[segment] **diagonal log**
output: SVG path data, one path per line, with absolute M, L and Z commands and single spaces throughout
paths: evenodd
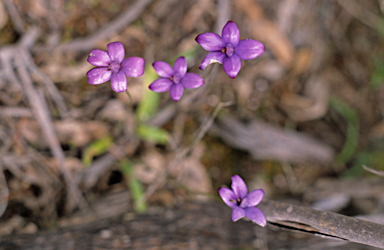
M 231 220 L 231 209 L 221 202 L 197 203 L 189 203 L 170 208 L 155 208 L 152 213 L 142 214 L 126 213 L 129 203 L 129 193 L 125 191 L 120 193 L 111 194 L 92 204 L 92 211 L 85 213 L 81 213 L 58 223 L 62 228 L 31 234 L 14 234 L 0 238 L 0 249 L 111 249 L 115 248 L 122 249 L 300 249 L 363 250 L 373 250 L 378 248 L 346 241 L 338 238 L 320 237 L 315 236 L 314 232 L 304 233 L 293 230 L 286 230 L 270 223 L 264 228 L 245 220 L 241 220 L 234 223 Z M 265 201 L 258 206 L 263 209 L 269 220 L 280 218 L 289 220 L 300 215 L 295 213 L 302 212 L 303 208 L 294 206 L 293 211 L 289 216 L 285 210 L 291 206 L 283 203 Z M 340 230 L 341 232 L 349 230 L 349 226 Z M 267 211 L 267 209 L 278 209 L 275 211 Z M 125 213 L 122 217 L 121 213 Z
M 264 212 L 267 218 L 267 221 L 279 226 L 306 232 L 313 233 L 318 235 L 332 237 L 376 247 L 383 248 L 384 250 L 384 225 L 379 224 L 355 218 L 342 215 L 336 213 L 320 211 L 310 208 L 279 202 L 267 200 L 264 200 L 258 207 Z

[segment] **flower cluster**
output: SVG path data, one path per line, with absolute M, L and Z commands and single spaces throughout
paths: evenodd
M 223 68 L 228 77 L 235 78 L 241 69 L 241 60 L 248 60 L 256 58 L 264 52 L 264 45 L 260 42 L 255 40 L 249 39 L 240 40 L 240 33 L 236 24 L 229 20 L 222 30 L 221 37 L 214 33 L 204 33 L 197 36 L 196 41 L 206 50 L 210 52 L 204 58 L 199 68 L 203 71 L 209 64 L 217 62 L 223 64 Z M 107 45 L 107 52 L 97 49 L 92 50 L 89 54 L 87 61 L 96 67 L 86 73 L 89 84 L 97 85 L 111 80 L 111 85 L 114 92 L 123 92 L 127 90 L 127 81 L 126 77 L 138 77 L 144 74 L 145 63 L 144 59 L 139 57 L 130 57 L 125 59 L 125 51 L 122 42 L 114 42 Z M 184 57 L 179 57 L 175 62 L 173 67 L 167 63 L 162 61 L 158 61 L 153 64 L 154 69 L 161 78 L 154 81 L 149 87 L 153 92 L 161 92 L 170 91 L 170 96 L 174 101 L 178 101 L 183 94 L 185 88 L 191 89 L 200 87 L 205 84 L 202 77 L 194 73 L 187 73 L 187 64 Z
M 196 41 L 206 50 L 210 52 L 204 58 L 199 68 L 203 71 L 209 64 L 217 62 L 223 64 L 223 68 L 226 74 L 231 78 L 235 78 L 238 74 L 241 68 L 241 60 L 248 60 L 253 59 L 264 53 L 264 45 L 260 42 L 255 40 L 249 39 L 240 40 L 240 33 L 236 24 L 229 20 L 222 30 L 221 37 L 214 33 L 204 33 L 197 36 Z M 89 84 L 96 85 L 106 82 L 110 80 L 113 91 L 118 92 L 123 92 L 127 90 L 127 81 L 126 77 L 138 77 L 144 74 L 145 63 L 144 59 L 139 57 L 130 57 L 125 59 L 125 50 L 122 42 L 115 42 L 107 44 L 107 52 L 97 49 L 90 51 L 87 61 L 96 67 L 86 73 Z M 149 85 L 149 89 L 155 92 L 164 92 L 169 91 L 171 97 L 174 101 L 178 101 L 182 96 L 184 92 L 184 88 L 191 89 L 201 87 L 204 83 L 204 79 L 196 73 L 187 73 L 187 60 L 183 57 L 179 57 L 172 66 L 166 62 L 162 61 L 157 61 L 153 63 L 153 67 L 160 77 Z M 218 192 L 224 202 L 233 209 L 232 214 L 232 221 L 236 221 L 245 217 L 262 226 L 266 226 L 266 220 L 265 216 L 261 210 L 255 207 L 260 203 L 264 195 L 264 191 L 260 189 L 248 193 L 247 186 L 241 177 L 236 175 L 232 177 L 232 189 L 226 188 L 220 188 Z
M 235 175 L 231 178 L 232 180 L 231 189 L 223 187 L 218 190 L 220 196 L 226 205 L 232 208 L 232 221 L 234 222 L 244 217 L 246 217 L 263 227 L 266 226 L 266 218 L 262 211 L 255 207 L 260 203 L 264 196 L 264 190 L 260 189 L 255 190 L 249 193 L 246 185 L 243 179 L 239 175 Z

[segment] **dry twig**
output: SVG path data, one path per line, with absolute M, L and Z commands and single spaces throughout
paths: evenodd
M 53 101 L 55 102 L 62 117 L 65 118 L 69 118 L 70 116 L 68 110 L 68 109 L 62 96 L 57 88 L 51 79 L 44 74 L 36 65 L 31 56 L 30 53 L 29 53 L 25 51 L 21 51 L 23 52 L 19 54 L 23 57 L 25 63 L 29 70 L 38 76 L 44 84 L 47 90 L 51 96 Z
M 62 174 L 67 185 L 67 189 L 68 193 L 66 211 L 72 211 L 77 206 L 85 208 L 86 204 L 79 189 L 72 176 L 65 164 L 65 157 L 56 134 L 54 128 L 50 115 L 43 97 L 39 95 L 35 87 L 28 71 L 28 66 L 22 58 L 29 58 L 25 54 L 29 54 L 28 50 L 34 43 L 38 36 L 39 32 L 38 28 L 31 28 L 22 38 L 18 45 L 2 48 L 0 51 L 0 56 L 3 65 L 6 65 L 6 72 L 8 80 L 14 84 L 21 86 L 30 103 L 33 112 L 42 130 L 50 148 L 59 165 Z M 10 65 L 13 65 L 17 68 L 15 73 Z
M 379 28 L 382 23 L 382 18 L 379 17 L 373 13 L 364 8 L 364 7 L 355 1 L 338 0 L 338 3 L 349 13 L 357 19 L 361 21 L 361 22 L 375 30 Z
M 99 30 L 84 38 L 79 38 L 75 39 L 70 42 L 58 46 L 55 50 L 62 51 L 83 51 L 88 50 L 94 48 L 96 44 L 102 40 L 106 39 L 112 35 L 122 30 L 137 18 L 141 13 L 153 0 L 137 0 L 133 5 L 128 7 L 121 15 L 111 22 L 108 23 L 99 29 Z M 35 50 L 46 50 L 46 48 L 39 48 L 37 46 Z

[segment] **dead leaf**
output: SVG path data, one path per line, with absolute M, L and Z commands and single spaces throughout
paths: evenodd
M 293 75 L 300 75 L 307 71 L 310 67 L 313 58 L 313 54 L 310 48 L 302 48 L 297 52 L 292 72 Z
M 278 30 L 275 24 L 270 21 L 266 20 L 260 20 L 255 21 L 250 21 L 248 26 L 252 28 L 251 30 L 253 38 L 260 41 L 264 43 L 266 48 L 270 49 L 275 56 L 281 64 L 288 68 L 290 67 L 293 61 L 295 52 L 293 46 L 287 37 Z
M 117 99 L 113 99 L 113 100 L 108 101 L 100 112 L 99 116 L 103 119 L 105 119 L 111 121 L 122 121 L 126 120 L 128 115 L 127 110 L 127 108 L 125 107 L 123 102 Z M 125 93 L 121 93 L 126 95 L 128 95 Z
M 211 180 L 208 175 L 204 165 L 198 160 L 194 158 L 188 158 L 183 160 L 179 166 L 179 168 L 175 170 L 174 174 L 178 176 L 180 183 L 193 192 L 196 193 L 206 194 L 212 192 L 212 185 Z
M 262 8 L 252 0 L 237 0 L 236 2 L 236 6 L 244 12 L 245 12 L 248 19 L 252 21 L 257 20 L 264 18 L 264 12 Z
M 127 93 L 117 93 L 116 95 L 119 100 L 126 104 L 130 106 L 133 104 L 137 104 L 142 98 L 142 96 L 144 92 L 144 88 L 142 82 L 137 78 L 133 79 L 129 78 L 128 81 L 128 85 L 127 90 L 129 93 L 131 97 L 130 99 Z
M 96 121 L 92 121 L 82 122 L 74 120 L 63 120 L 61 121 L 55 121 L 54 125 L 57 132 L 60 143 L 65 144 L 72 144 L 76 146 L 84 146 L 93 140 L 103 137 L 108 135 L 108 131 L 107 127 L 103 123 Z
M 304 95 L 288 94 L 284 94 L 281 98 L 281 104 L 282 108 L 286 111 L 290 118 L 296 121 L 306 121 L 311 120 L 318 119 L 322 117 L 326 114 L 328 110 L 329 88 L 329 83 L 327 79 L 323 76 L 312 76 L 307 82 L 305 86 Z
M 241 1 L 236 1 L 236 5 L 245 15 L 249 28 L 254 39 L 258 40 L 264 43 L 266 48 L 270 49 L 282 65 L 286 67 L 290 67 L 292 62 L 294 58 L 294 50 L 293 46 L 287 37 L 281 32 L 279 30 L 275 24 L 265 18 L 262 8 L 258 5 L 252 0 L 239 0 Z
M 54 82 L 76 82 L 78 81 L 85 76 L 85 75 L 93 66 L 88 63 L 85 59 L 80 63 L 79 63 L 74 66 L 68 66 L 57 62 L 61 62 L 63 60 L 57 60 L 53 58 L 43 66 L 41 68 L 42 72 L 43 72 Z
M 54 122 L 55 129 L 57 133 L 59 140 L 61 144 L 72 144 L 79 147 L 84 146 L 93 140 L 106 136 L 108 133 L 108 129 L 106 125 L 100 122 L 96 121 L 92 121 L 82 122 L 74 120 L 63 120 Z M 30 143 L 38 146 L 39 147 L 47 147 L 47 143 L 45 141 L 41 132 L 41 130 L 36 121 L 30 120 L 26 120 L 25 125 L 22 129 L 22 134 L 25 139 Z
M 159 175 L 163 170 L 164 172 L 166 162 L 163 154 L 161 154 L 155 150 L 151 150 L 143 155 L 142 158 L 143 162 L 135 165 L 134 169 L 134 173 L 135 177 L 139 179 L 142 183 L 147 184 L 152 183 Z
M 72 172 L 73 176 L 75 176 L 84 170 L 84 166 L 82 162 L 79 158 L 71 157 L 66 157 L 65 160 L 65 164 L 68 169 Z M 58 171 L 59 169 L 58 164 L 56 160 L 57 159 L 51 158 L 49 161 L 49 162 L 54 169 L 55 167 Z M 59 171 L 58 172 L 59 174 Z
M 12 233 L 16 228 L 21 228 L 25 223 L 25 219 L 18 215 L 14 215 L 14 216 L 6 221 L 0 223 L 0 236 L 8 235 Z
M 213 5 L 211 0 L 198 0 L 197 3 L 192 6 L 184 16 L 184 17 L 181 23 L 182 27 L 188 32 L 191 32 L 195 27 L 200 26 L 201 26 L 201 24 L 205 25 L 203 16 L 206 11 L 215 8 Z
M 253 91 L 253 88 L 251 83 L 250 80 L 243 77 L 241 78 L 236 79 L 236 84 L 234 84 L 238 97 L 238 99 L 242 106 L 246 106 L 249 99 Z
M 192 192 L 196 194 L 196 198 L 202 200 L 206 200 L 208 197 L 205 195 L 212 192 L 212 183 L 211 179 L 208 175 L 207 171 L 205 167 L 200 160 L 205 151 L 205 147 L 201 142 L 193 151 L 190 157 L 182 160 L 176 167 L 171 170 L 171 174 L 177 178 L 180 183 L 185 187 Z

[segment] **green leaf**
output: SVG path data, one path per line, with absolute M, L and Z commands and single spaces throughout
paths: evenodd
M 176 60 L 177 59 L 182 56 L 184 56 L 187 62 L 193 60 L 195 57 L 200 47 L 201 46 L 197 45 L 196 46 L 175 56 L 173 57 L 169 60 L 167 61 L 171 64 L 169 65 L 173 65 Z
M 338 163 L 343 164 L 347 163 L 354 155 L 357 148 L 359 137 L 359 117 L 355 110 L 350 106 L 344 102 L 340 99 L 334 97 L 330 99 L 330 106 L 342 115 L 347 122 L 347 130 L 346 137 L 343 148 L 342 148 L 341 152 L 337 155 L 335 159 Z
M 155 127 L 144 124 L 139 124 L 136 130 L 137 135 L 142 139 L 148 141 L 160 144 L 165 144 L 168 142 L 169 136 L 168 132 L 160 128 Z
M 376 67 L 372 74 L 370 81 L 370 83 L 369 83 L 372 88 L 376 89 L 383 85 L 384 83 L 384 64 L 381 60 L 380 62 L 376 62 Z
M 158 78 L 158 76 L 154 69 L 153 69 L 152 65 L 148 66 L 148 64 L 145 69 L 144 78 L 145 91 L 142 99 L 139 104 L 137 109 L 136 112 L 137 117 L 140 122 L 146 121 L 154 114 L 157 109 L 159 103 L 160 97 L 158 93 L 151 91 L 148 87 L 152 82 Z
M 82 161 L 85 166 L 90 166 L 94 157 L 105 153 L 109 149 L 113 142 L 113 139 L 109 136 L 98 139 L 98 140 L 95 141 L 86 148 L 82 156 Z
M 136 179 L 133 173 L 133 164 L 127 159 L 122 159 L 120 162 L 120 167 L 127 181 L 127 185 L 131 193 L 134 204 L 134 208 L 136 212 L 141 213 L 145 212 L 147 208 L 146 202 L 143 199 L 144 191 L 143 187 L 141 183 L 138 179 Z
M 376 28 L 377 31 L 382 35 L 384 35 L 384 19 L 382 18 L 380 18 L 380 20 L 379 24 Z

